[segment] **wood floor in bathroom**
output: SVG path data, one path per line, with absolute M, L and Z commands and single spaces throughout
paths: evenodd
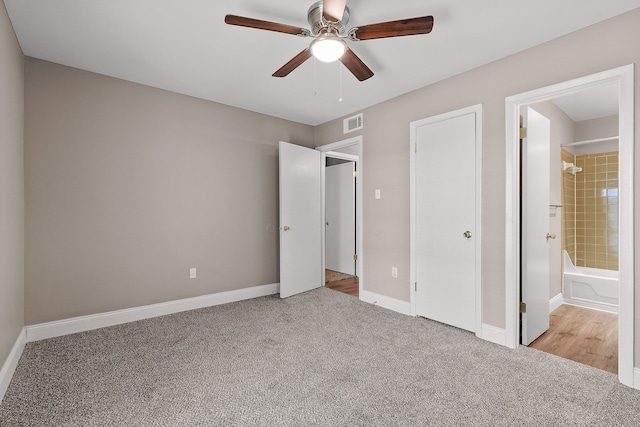
M 568 359 L 617 374 L 618 370 L 618 314 L 568 305 L 564 304 L 550 314 L 550 329 L 529 345 L 530 347 Z

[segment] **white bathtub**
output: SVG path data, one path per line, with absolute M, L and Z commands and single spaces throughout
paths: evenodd
M 618 273 L 617 271 L 574 266 L 567 252 L 564 250 L 563 294 L 563 298 L 565 303 L 617 313 L 619 304 L 619 290 Z

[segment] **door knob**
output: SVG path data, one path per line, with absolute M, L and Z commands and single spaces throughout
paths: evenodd
M 290 229 L 290 227 L 285 225 L 284 228 L 283 226 L 284 231 L 289 231 Z
M 555 239 L 556 238 L 556 234 L 554 233 L 548 233 L 546 234 L 546 238 L 547 240 L 551 239 Z
M 464 237 L 468 239 L 472 237 L 472 233 L 469 231 L 465 231 L 463 234 Z

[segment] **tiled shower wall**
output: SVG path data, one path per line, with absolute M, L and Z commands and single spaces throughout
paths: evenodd
M 576 265 L 581 266 L 613 270 L 618 270 L 618 151 L 575 156 L 575 166 L 582 168 L 582 172 L 578 172 L 574 177 L 575 183 L 575 250 L 573 260 Z M 571 215 L 570 193 L 565 192 L 568 200 L 563 200 L 565 215 L 563 223 L 567 222 Z M 571 174 L 563 171 L 563 191 L 566 183 L 570 186 Z M 566 229 L 566 239 L 570 241 L 571 229 Z M 567 242 L 566 250 L 570 253 L 571 243 Z M 565 154 L 563 149 L 563 160 Z

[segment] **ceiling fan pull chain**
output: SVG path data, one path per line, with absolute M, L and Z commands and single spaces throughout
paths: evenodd
M 317 65 L 316 59 L 317 58 L 313 57 L 313 88 L 312 95 L 315 96 L 317 95 L 317 78 L 316 63 Z

